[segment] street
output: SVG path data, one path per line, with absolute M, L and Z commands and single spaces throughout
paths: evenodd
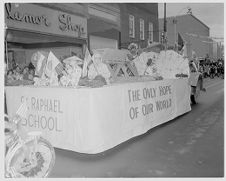
M 55 149 L 56 153 L 56 162 L 52 173 L 49 177 L 67 177 L 71 178 L 92 177 L 96 178 L 119 177 L 224 177 L 224 80 L 219 78 L 212 79 L 206 78 L 204 82 L 207 92 L 202 93 L 198 104 L 192 106 L 192 111 L 173 120 L 152 129 L 143 135 L 139 136 L 121 144 L 109 150 L 99 154 L 93 155 L 83 154 L 59 149 Z

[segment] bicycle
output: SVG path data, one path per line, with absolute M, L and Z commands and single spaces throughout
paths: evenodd
M 5 126 L 6 124 L 5 131 L 5 177 L 10 178 L 16 178 L 25 177 L 29 178 L 38 177 L 42 178 L 43 177 L 48 177 L 53 168 L 55 161 L 55 152 L 53 146 L 45 139 L 41 137 L 41 132 L 36 131 L 26 133 L 26 132 L 22 130 L 19 126 L 22 119 L 24 118 L 17 114 L 10 120 L 6 114 L 4 118 L 10 121 L 5 120 Z

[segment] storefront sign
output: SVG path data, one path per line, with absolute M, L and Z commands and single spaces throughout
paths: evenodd
M 42 132 L 44 137 L 48 139 L 55 147 L 85 153 L 98 153 L 111 148 L 129 139 L 142 134 L 154 127 L 172 119 L 191 110 L 190 103 L 190 87 L 187 79 L 168 79 L 170 80 L 152 81 L 131 83 L 95 88 L 72 89 L 68 88 L 26 87 L 6 87 L 6 91 L 7 109 L 10 116 L 12 116 L 23 101 L 27 101 L 29 109 L 27 119 L 23 120 L 23 125 L 30 130 L 38 130 Z
M 58 18 L 60 23 L 59 27 L 62 31 L 66 32 L 64 31 L 72 31 L 77 32 L 79 37 L 84 33 L 84 27 L 81 27 L 83 26 L 77 24 L 73 24 L 71 16 L 67 14 L 60 14 Z
M 36 31 L 44 33 L 53 34 L 63 35 L 67 36 L 83 38 L 87 38 L 87 19 L 82 17 L 77 16 L 54 10 L 35 5 L 34 4 L 6 3 L 5 6 L 5 11 L 6 23 L 7 27 L 12 28 L 16 28 L 16 29 Z
M 7 19 L 8 19 L 21 22 L 35 24 L 40 25 L 42 24 L 48 27 L 49 25 L 50 27 L 50 22 L 48 22 L 47 17 L 43 15 L 41 16 L 36 16 L 28 14 L 25 13 L 25 14 L 18 11 L 14 11 L 13 13 L 12 8 L 12 4 L 8 3 L 6 4 L 5 5 L 6 11 L 6 15 Z

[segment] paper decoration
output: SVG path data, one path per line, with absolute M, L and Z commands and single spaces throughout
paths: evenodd
M 98 74 L 94 66 L 94 64 L 91 64 L 89 67 L 88 74 L 88 78 L 92 80 L 93 79 L 98 75 Z
M 147 67 L 147 64 L 146 64 L 148 60 L 146 59 L 145 54 L 146 53 L 142 53 L 142 54 L 139 55 L 141 56 L 137 56 L 134 60 L 133 58 L 133 62 L 134 62 L 137 69 L 139 75 L 144 75 L 144 73 Z
M 166 51 L 162 51 L 160 52 L 158 60 L 156 62 L 156 66 L 159 73 L 162 77 L 166 79 L 169 78 L 176 78 L 175 74 L 184 74 L 189 75 L 189 70 L 188 59 L 183 57 L 183 56 L 172 50 L 168 50 Z
M 109 84 L 109 80 L 111 75 L 109 70 L 108 69 L 107 65 L 104 62 L 103 64 L 101 56 L 99 53 L 95 53 L 97 54 L 94 54 L 92 58 L 93 62 L 94 63 L 89 66 L 88 77 L 89 79 L 93 79 L 98 75 L 102 75 Z
M 78 65 L 80 64 L 82 60 L 78 57 L 77 56 L 73 56 L 68 58 L 62 61 L 65 63 L 65 71 L 64 75 L 60 78 L 60 83 L 62 86 L 66 86 L 66 87 L 70 86 L 74 87 L 78 85 L 79 80 L 82 74 L 82 70 L 80 66 Z
M 52 86 L 58 86 L 59 85 L 58 80 L 58 75 L 56 71 L 53 71 L 49 79 L 49 84 Z
M 49 86 L 50 85 L 50 81 L 48 77 L 47 79 L 44 74 L 43 77 L 40 78 L 36 77 L 32 80 L 34 80 L 34 85 L 37 86 Z
M 23 102 L 18 109 L 16 113 L 18 115 L 23 118 L 26 118 L 27 116 L 27 112 L 28 110 L 26 102 Z
M 63 64 L 61 63 L 59 63 L 55 68 L 57 74 L 60 75 L 61 75 L 64 69 Z
M 46 64 L 48 53 L 49 52 L 39 51 L 37 52 L 36 52 L 32 55 L 31 60 L 32 63 L 35 67 L 35 75 L 39 76 L 40 77 L 41 77 L 44 71 Z
M 188 59 L 187 59 L 173 50 L 169 50 L 165 51 L 162 51 L 159 53 L 151 51 L 152 52 L 143 52 L 137 57 L 133 60 L 134 63 L 140 76 L 147 75 L 155 77 L 157 77 L 161 76 L 166 79 L 172 78 L 176 78 L 176 74 L 184 74 L 189 75 L 189 72 Z
M 49 55 L 48 56 L 46 64 L 45 73 L 48 77 L 51 77 L 53 73 L 53 72 L 57 72 L 59 74 L 62 72 L 63 68 L 63 66 L 56 56 L 50 51 Z
M 76 56 L 72 56 L 70 57 L 69 57 L 63 60 L 63 61 L 65 64 L 76 65 L 82 65 L 83 64 L 83 60 L 80 58 Z
M 186 43 L 185 43 L 181 51 L 181 52 L 183 56 L 183 57 L 187 58 L 188 56 Z
M 138 57 L 133 60 L 133 62 L 134 62 L 138 72 L 138 74 L 142 76 L 143 75 L 153 75 L 157 70 L 157 68 L 155 66 L 155 62 L 157 61 L 159 54 L 155 52 L 142 52 Z M 150 62 L 151 60 L 151 64 L 149 65 L 148 66 L 148 62 Z
M 86 50 L 84 60 L 82 73 L 82 77 L 88 76 L 87 75 L 87 71 L 88 73 L 87 69 L 88 65 L 92 60 L 90 53 L 87 47 Z

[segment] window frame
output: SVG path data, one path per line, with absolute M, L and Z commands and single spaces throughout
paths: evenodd
M 144 40 L 145 38 L 145 28 L 144 19 L 140 18 L 140 40 Z
M 148 40 L 151 40 L 153 43 L 154 36 L 153 35 L 154 27 L 153 29 L 153 24 L 154 23 L 150 22 L 148 24 Z M 151 25 L 151 26 L 150 27 L 150 25 Z
M 129 37 L 131 38 L 135 38 L 135 17 L 133 15 L 129 14 Z

